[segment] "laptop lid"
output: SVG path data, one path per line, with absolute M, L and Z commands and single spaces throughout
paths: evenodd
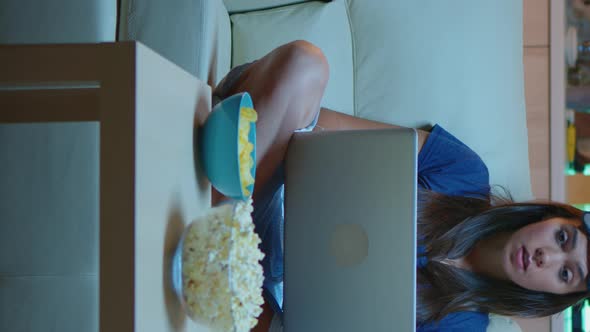
M 296 133 L 288 148 L 285 169 L 285 234 L 284 327 L 286 331 L 415 331 L 416 256 L 417 135 L 413 129 L 388 129 L 352 131 Z

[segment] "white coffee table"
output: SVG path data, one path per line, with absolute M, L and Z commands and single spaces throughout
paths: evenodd
M 185 225 L 203 213 L 210 205 L 210 185 L 199 167 L 195 152 L 196 128 L 203 122 L 211 108 L 211 90 L 207 85 L 138 42 L 21 46 L 0 46 L 0 123 L 95 121 L 100 122 L 100 204 L 99 325 L 102 332 L 129 331 L 208 331 L 205 327 L 191 322 L 183 313 L 170 285 L 170 260 Z

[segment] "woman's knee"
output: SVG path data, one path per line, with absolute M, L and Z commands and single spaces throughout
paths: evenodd
M 295 41 L 288 44 L 284 45 L 282 53 L 280 85 L 281 94 L 288 94 L 292 100 L 296 100 L 298 107 L 294 108 L 297 114 L 287 114 L 295 118 L 298 126 L 307 126 L 313 119 L 319 110 L 320 102 L 323 96 L 329 77 L 329 68 L 327 60 L 322 51 L 314 45 L 305 41 Z
M 328 62 L 324 54 L 320 48 L 309 42 L 302 40 L 296 40 L 285 45 L 285 71 L 291 79 L 296 81 L 296 83 L 302 83 L 303 86 L 309 86 L 313 88 L 324 88 L 328 81 L 329 75 L 329 67 Z

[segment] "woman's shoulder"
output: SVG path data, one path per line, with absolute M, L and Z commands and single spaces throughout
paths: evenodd
M 435 125 L 432 129 L 428 138 L 418 156 L 418 183 L 422 188 L 449 195 L 469 196 L 473 194 L 477 196 L 487 196 L 490 190 L 489 181 L 489 173 L 486 165 L 477 153 L 457 138 L 438 125 Z
M 416 331 L 419 332 L 439 332 L 462 331 L 487 332 L 487 328 L 490 322 L 488 314 L 479 312 L 456 312 L 446 316 L 442 319 L 436 322 L 432 322 L 420 325 L 418 325 Z
M 417 332 L 447 332 L 454 331 L 499 332 L 519 332 L 523 331 L 515 321 L 508 317 L 494 314 L 490 314 L 479 312 L 459 312 L 448 315 L 439 322 L 426 324 L 417 327 Z

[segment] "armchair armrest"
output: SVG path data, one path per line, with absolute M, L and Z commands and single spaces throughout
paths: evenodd
M 173 5 L 168 2 L 159 0 L 121 0 L 119 40 L 137 40 L 141 42 L 195 76 L 213 86 L 229 71 L 231 56 L 231 30 L 229 16 L 222 0 L 185 0 L 175 1 Z
M 90 43 L 114 41 L 116 36 L 116 24 L 117 12 L 116 1 L 88 0 L 66 0 L 48 1 L 26 0 L 2 0 L 0 4 L 0 44 L 34 44 L 57 43 Z

